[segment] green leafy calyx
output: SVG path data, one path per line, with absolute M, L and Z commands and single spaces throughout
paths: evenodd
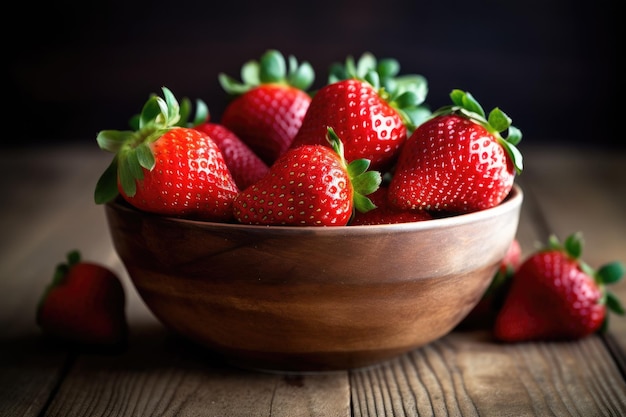
M 347 164 L 344 155 L 344 147 L 342 141 L 337 135 L 332 127 L 328 127 L 326 137 L 333 150 L 337 153 L 347 171 L 353 190 L 354 209 L 364 213 L 377 207 L 367 196 L 378 189 L 382 180 L 382 174 L 378 171 L 369 171 L 370 160 L 364 158 L 355 160 Z
M 233 96 L 240 95 L 252 89 L 260 86 L 264 84 L 281 84 L 294 87 L 306 92 L 310 89 L 315 79 L 315 73 L 311 63 L 305 62 L 299 63 L 295 57 L 290 55 L 287 60 L 279 50 L 270 49 L 263 54 L 259 60 L 251 60 L 245 63 L 241 69 L 241 81 L 238 81 L 234 78 L 224 73 L 218 74 L 218 80 L 223 89 L 229 94 Z
M 39 316 L 42 307 L 45 301 L 52 290 L 61 285 L 62 285 L 70 269 L 81 261 L 81 253 L 77 250 L 72 250 L 66 254 L 66 261 L 58 264 L 55 269 L 52 280 L 45 289 L 43 294 L 40 298 L 37 307 L 37 316 Z
M 432 113 L 432 117 L 448 114 L 456 114 L 465 117 L 482 126 L 494 136 L 498 142 L 505 150 L 513 163 L 517 173 L 521 173 L 523 169 L 523 158 L 521 153 L 517 147 L 522 138 L 522 134 L 519 129 L 511 125 L 512 119 L 500 109 L 497 107 L 491 110 L 487 115 L 478 101 L 469 93 L 458 89 L 453 89 L 450 95 L 453 104 L 441 107 Z M 507 135 L 503 136 L 504 131 L 507 131 Z
M 348 79 L 356 79 L 369 83 L 386 102 L 399 113 L 407 129 L 409 136 L 417 126 L 430 117 L 431 113 L 428 107 L 424 104 L 428 93 L 428 83 L 424 76 L 417 74 L 400 75 L 400 66 L 398 61 L 392 58 L 388 58 L 377 60 L 373 53 L 365 52 L 356 62 L 352 56 L 347 57 L 345 63 L 335 63 L 330 66 L 328 80 L 329 84 Z
M 104 130 L 98 133 L 96 140 L 101 149 L 115 154 L 114 158 L 97 182 L 94 197 L 96 204 L 104 204 L 114 199 L 118 194 L 118 181 L 127 196 L 133 197 L 136 192 L 136 181 L 143 180 L 144 170 L 152 170 L 155 165 L 155 159 L 149 144 L 157 140 L 170 129 L 178 127 L 181 122 L 181 109 L 177 100 L 168 88 L 162 86 L 163 98 L 153 94 L 144 105 L 141 113 L 131 119 L 131 125 L 134 130 L 121 131 L 111 130 Z

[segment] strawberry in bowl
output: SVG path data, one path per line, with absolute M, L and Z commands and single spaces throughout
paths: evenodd
M 239 190 L 218 146 L 208 135 L 196 129 L 178 126 L 180 119 L 180 106 L 170 89 L 163 87 L 164 98 L 154 95 L 145 103 L 139 119 L 139 129 L 135 131 L 102 130 L 96 138 L 101 149 L 114 153 L 114 158 L 96 185 L 95 200 L 98 205 L 112 200 L 119 195 L 130 204 L 144 211 L 160 214 L 218 221 L 226 221 L 232 218 L 232 203 Z

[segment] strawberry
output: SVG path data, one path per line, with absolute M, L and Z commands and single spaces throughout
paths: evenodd
M 308 62 L 298 63 L 295 57 L 289 56 L 289 69 L 283 56 L 278 50 L 268 50 L 259 61 L 249 61 L 241 68 L 242 83 L 223 73 L 219 74 L 218 79 L 222 87 L 232 99 L 224 109 L 220 123 L 233 132 L 253 150 L 267 165 L 271 165 L 276 159 L 288 149 L 301 125 L 302 121 L 311 101 L 311 97 L 307 92 L 313 83 L 315 76 L 314 70 Z
M 129 203 L 139 209 L 159 214 L 215 221 L 226 221 L 232 219 L 232 202 L 239 190 L 216 143 L 204 133 L 196 129 L 176 126 L 180 119 L 179 103 L 169 89 L 163 87 L 164 99 L 154 95 L 146 103 L 140 115 L 137 131 L 122 131 L 104 130 L 97 135 L 97 142 L 102 149 L 115 153 L 115 157 L 96 185 L 95 200 L 98 205 L 112 200 L 119 194 Z
M 487 119 L 481 106 L 469 93 L 454 89 L 450 96 L 454 104 L 435 111 L 430 119 L 421 124 L 407 140 L 401 152 L 390 184 L 389 197 L 392 204 L 401 209 L 415 208 L 454 213 L 478 211 L 498 205 L 510 192 L 516 175 L 522 171 L 522 156 L 516 146 L 521 139 L 521 131 L 511 125 L 511 119 L 498 108 L 492 109 Z M 508 137 L 503 137 L 500 132 L 508 129 Z
M 327 138 L 333 146 L 315 145 L 305 145 L 287 151 L 271 166 L 267 175 L 240 193 L 233 203 L 234 216 L 241 223 L 261 225 L 330 226 L 343 226 L 347 224 L 355 210 L 370 210 L 375 207 L 366 195 L 376 190 L 382 180 L 378 171 L 368 171 L 369 161 L 363 159 L 355 160 L 348 165 L 344 159 L 342 142 L 330 127 L 327 132 Z
M 498 341 L 513 342 L 548 340 L 575 340 L 599 331 L 605 330 L 608 326 L 608 309 L 619 314 L 625 314 L 620 302 L 605 286 L 619 281 L 624 276 L 624 268 L 622 264 L 614 262 L 595 270 L 580 259 L 582 248 L 582 235 L 577 232 L 568 237 L 562 246 L 555 236 L 551 236 L 548 245 L 534 253 L 523 262 L 512 278 L 511 285 L 503 305 L 496 318 L 493 334 Z
M 267 173 L 268 167 L 239 137 L 222 124 L 207 121 L 194 127 L 194 128 L 207 134 L 218 146 L 231 173 L 235 182 L 240 189 L 244 189 L 253 183 L 257 181 Z
M 60 340 L 94 348 L 123 348 L 127 345 L 128 329 L 125 312 L 125 291 L 119 278 L 105 266 L 94 263 L 82 261 L 78 251 L 70 251 L 67 256 L 67 263 L 62 263 L 57 266 L 53 279 L 42 296 L 37 308 L 36 321 L 44 333 Z
M 396 61 L 392 59 L 381 60 L 379 64 L 372 54 L 365 53 L 355 66 L 351 57 L 347 58 L 345 68 L 337 64 L 331 68 L 329 83 L 317 91 L 314 95 L 301 127 L 293 142 L 292 147 L 308 144 L 319 144 L 328 145 L 323 138 L 327 127 L 332 127 L 344 143 L 345 157 L 348 161 L 363 158 L 371 160 L 371 169 L 384 171 L 392 166 L 402 145 L 419 120 L 430 113 L 421 105 L 425 98 L 427 89 L 424 77 L 417 75 L 412 76 L 396 77 L 400 67 Z
M 492 326 L 496 316 L 502 305 L 508 291 L 512 277 L 522 262 L 522 254 L 521 247 L 518 240 L 514 239 L 509 246 L 504 256 L 496 273 L 495 273 L 489 286 L 478 303 L 463 320 L 459 325 L 459 328 L 483 328 Z
M 356 211 L 349 225 L 366 225 L 391 224 L 413 222 L 428 220 L 433 218 L 426 210 L 400 210 L 393 207 L 388 204 L 387 196 L 388 188 L 381 186 L 368 197 L 377 208 L 364 212 Z
M 243 189 L 260 179 L 268 170 L 268 166 L 233 132 L 223 125 L 219 123 L 211 122 L 208 108 L 202 100 L 198 99 L 196 102 L 196 111 L 193 121 L 188 121 L 188 114 L 191 110 L 191 101 L 185 97 L 181 101 L 181 119 L 177 125 L 192 127 L 207 134 L 218 146 L 231 173 L 239 189 Z

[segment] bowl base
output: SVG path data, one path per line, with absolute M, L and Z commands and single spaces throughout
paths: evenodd
M 413 348 L 397 349 L 385 351 L 348 352 L 344 353 L 337 352 L 331 353 L 326 352 L 310 353 L 272 353 L 229 350 L 228 352 L 220 352 L 226 362 L 233 367 L 257 372 L 277 374 L 308 374 L 333 373 L 364 369 L 382 364 L 412 350 Z

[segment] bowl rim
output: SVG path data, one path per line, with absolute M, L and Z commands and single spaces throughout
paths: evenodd
M 246 224 L 218 222 L 181 218 L 143 211 L 132 206 L 119 197 L 104 204 L 112 210 L 126 212 L 165 222 L 182 224 L 192 227 L 230 230 L 244 232 L 256 232 L 260 231 L 291 234 L 298 233 L 306 234 L 310 233 L 335 235 L 342 235 L 354 233 L 375 233 L 399 231 L 408 231 L 429 230 L 463 225 L 495 217 L 504 213 L 520 208 L 524 198 L 524 192 L 518 184 L 514 183 L 507 197 L 498 205 L 487 209 L 444 217 L 420 221 L 388 224 L 366 225 L 324 226 L 263 225 L 250 225 Z

